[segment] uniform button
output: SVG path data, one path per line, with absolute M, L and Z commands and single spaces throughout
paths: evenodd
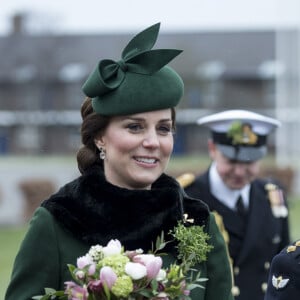
M 240 295 L 240 291 L 239 288 L 240 287 L 234 286 L 232 288 L 232 295 L 235 296 L 235 297 Z
M 263 292 L 265 293 L 267 289 L 267 283 L 265 282 L 263 283 L 262 283 L 261 287 Z
M 270 263 L 269 262 L 265 262 L 264 265 L 265 270 L 269 270 L 270 266 Z
M 233 268 L 234 275 L 238 275 L 240 271 L 239 266 L 238 268 L 237 266 Z

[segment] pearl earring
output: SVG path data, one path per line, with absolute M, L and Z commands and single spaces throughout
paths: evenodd
M 104 160 L 106 156 L 106 153 L 104 148 L 102 147 L 100 147 L 99 150 L 100 151 L 99 156 L 101 160 Z

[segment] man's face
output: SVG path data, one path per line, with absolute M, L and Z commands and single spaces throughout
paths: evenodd
M 226 157 L 219 151 L 214 143 L 210 141 L 209 144 L 209 152 L 210 156 L 215 163 L 218 173 L 228 188 L 233 189 L 241 189 L 246 185 L 250 183 L 256 178 L 258 174 L 260 169 L 260 165 L 259 161 L 249 162 L 242 162 L 229 159 Z

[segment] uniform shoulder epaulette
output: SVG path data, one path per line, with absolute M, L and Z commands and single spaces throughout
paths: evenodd
M 195 181 L 196 177 L 193 173 L 185 173 L 181 175 L 176 178 L 176 179 L 182 188 L 185 188 Z

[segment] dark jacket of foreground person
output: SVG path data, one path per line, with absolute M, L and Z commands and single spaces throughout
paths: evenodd
M 44 294 L 44 287 L 51 287 L 57 289 L 64 289 L 64 281 L 71 280 L 67 264 L 75 264 L 77 257 L 84 255 L 93 244 L 106 244 L 111 238 L 118 238 L 127 249 L 151 249 L 150 241 L 155 241 L 156 237 L 160 235 L 162 228 L 166 233 L 173 228 L 182 217 L 182 213 L 187 213 L 189 217 L 194 218 L 196 224 L 205 226 L 205 230 L 211 237 L 209 243 L 215 246 L 208 256 L 207 261 L 201 264 L 201 276 L 209 279 L 202 284 L 206 287 L 193 290 L 192 299 L 199 300 L 225 300 L 232 299 L 231 292 L 230 268 L 223 238 L 217 227 L 213 216 L 202 202 L 186 196 L 176 181 L 170 177 L 164 174 L 154 183 L 151 190 L 129 190 L 115 186 L 107 182 L 100 167 L 94 167 L 77 179 L 64 186 L 60 191 L 42 203 L 41 207 L 37 209 L 31 221 L 30 227 L 16 259 L 11 281 L 4 300 L 29 300 L 32 296 Z M 173 256 L 174 247 L 167 251 Z

